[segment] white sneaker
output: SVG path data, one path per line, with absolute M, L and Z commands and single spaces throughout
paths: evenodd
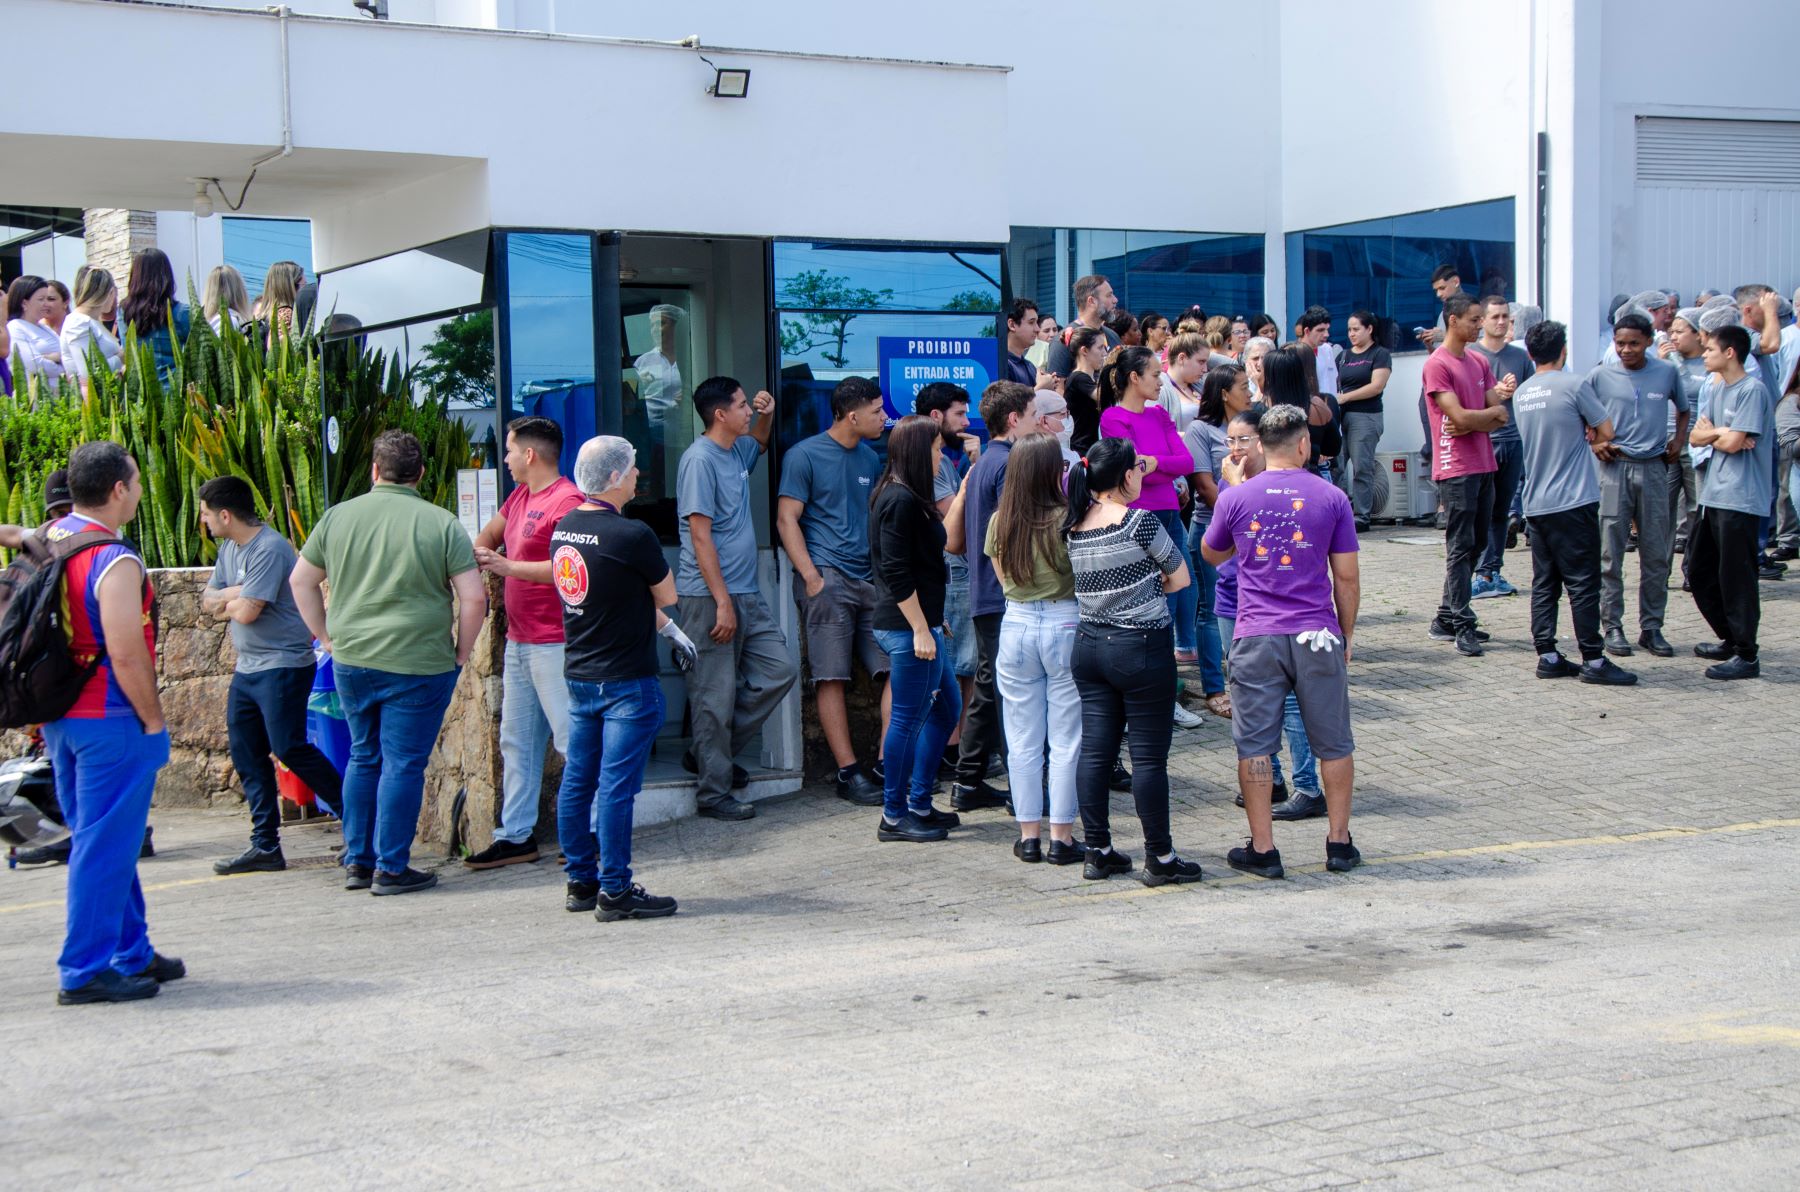
M 1178 701 L 1174 704 L 1173 717 L 1174 727 L 1178 729 L 1191 729 L 1199 727 L 1203 722 L 1203 717 L 1189 710 Z

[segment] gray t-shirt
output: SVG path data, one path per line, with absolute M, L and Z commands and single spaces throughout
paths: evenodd
M 1687 399 L 1693 420 L 1697 420 L 1697 413 L 1701 407 L 1702 392 L 1710 375 L 1705 367 L 1703 355 L 1689 358 L 1675 356 L 1668 361 L 1676 367 L 1681 380 L 1684 395 Z M 1677 429 L 1677 409 L 1672 403 L 1668 414 L 1667 429 L 1669 435 L 1673 436 Z
M 881 471 L 881 460 L 865 441 L 846 449 L 825 432 L 803 440 L 784 455 L 778 495 L 805 504 L 799 520 L 807 551 L 816 567 L 830 567 L 861 581 L 872 577 L 869 549 L 870 496 Z
M 1607 421 L 1608 410 L 1587 378 L 1561 370 L 1539 373 L 1521 384 L 1511 402 L 1522 444 L 1524 471 L 1522 503 L 1526 517 L 1545 516 L 1599 502 L 1599 489 L 1595 458 L 1586 437 L 1587 429 Z
M 934 480 L 934 501 L 953 500 L 970 465 L 965 457 L 945 451 L 940 458 L 940 465 Z M 968 568 L 963 556 L 946 551 L 944 556 L 949 572 L 949 580 L 952 585 L 959 583 L 966 585 L 968 580 Z
M 1751 373 L 1732 385 L 1714 385 L 1708 388 L 1704 416 L 1710 418 L 1715 428 L 1741 431 L 1752 437 L 1752 444 L 1733 454 L 1714 449 L 1701 468 L 1698 499 L 1702 507 L 1734 510 L 1760 517 L 1769 516 L 1773 500 L 1774 404 L 1760 378 Z
M 1665 361 L 1648 357 L 1640 370 L 1628 370 L 1621 364 L 1602 365 L 1593 370 L 1589 378 L 1606 406 L 1614 427 L 1613 445 L 1626 456 L 1639 459 L 1652 457 L 1666 451 L 1670 436 L 1668 429 L 1672 402 L 1674 411 L 1692 411 L 1677 368 Z
M 217 590 L 241 585 L 243 597 L 266 602 L 257 619 L 245 625 L 232 620 L 229 629 L 237 653 L 236 672 L 249 673 L 314 665 L 312 635 L 301 617 L 288 583 L 297 555 L 291 543 L 267 525 L 242 547 L 227 539 L 219 541 L 219 555 L 207 587 Z
M 1196 418 L 1187 427 L 1181 436 L 1194 459 L 1194 473 L 1210 473 L 1216 485 L 1222 478 L 1222 464 L 1229 453 L 1225 428 L 1216 426 Z M 1192 516 L 1194 523 L 1200 525 L 1210 525 L 1213 508 L 1200 499 L 1196 492 Z
M 758 594 L 757 549 L 749 479 L 763 451 L 753 436 L 740 436 L 730 450 L 718 447 L 709 437 L 697 438 L 682 454 L 677 470 L 677 505 L 680 548 L 677 572 L 677 592 L 681 597 L 710 595 L 696 560 L 688 517 L 696 513 L 711 518 L 712 539 L 727 592 L 735 596 Z
M 1534 374 L 1535 368 L 1528 355 L 1522 347 L 1509 343 L 1496 352 L 1487 350 L 1479 341 L 1468 346 L 1487 359 L 1496 382 L 1503 380 L 1510 372 L 1521 386 Z M 1497 446 L 1507 442 L 1521 442 L 1521 437 L 1510 411 L 1509 420 L 1503 427 L 1490 433 L 1491 443 Z

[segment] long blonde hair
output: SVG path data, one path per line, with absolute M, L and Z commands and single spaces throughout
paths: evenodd
M 91 317 L 103 310 L 108 299 L 116 293 L 116 283 L 108 270 L 96 267 L 84 267 L 77 280 L 73 296 L 74 305 L 77 310 Z
M 218 265 L 211 270 L 206 283 L 203 302 L 204 313 L 209 321 L 220 317 L 227 311 L 235 313 L 240 322 L 249 320 L 251 314 L 250 303 L 245 284 L 239 271 L 228 265 Z
M 279 261 L 270 265 L 265 278 L 265 288 L 258 302 L 258 314 L 265 319 L 272 319 L 281 308 L 293 308 L 297 301 L 297 293 L 303 272 L 297 263 L 290 261 Z

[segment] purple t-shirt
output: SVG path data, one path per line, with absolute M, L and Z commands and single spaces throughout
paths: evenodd
M 1329 555 L 1358 551 L 1353 515 L 1348 498 L 1328 481 L 1301 469 L 1268 470 L 1220 495 L 1204 542 L 1215 551 L 1236 543 L 1238 610 L 1234 637 L 1292 634 L 1323 628 L 1342 635 L 1334 606 Z

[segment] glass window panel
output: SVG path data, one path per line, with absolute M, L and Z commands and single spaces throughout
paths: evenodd
M 494 392 L 491 309 L 447 318 L 433 319 L 354 334 L 358 341 L 399 361 L 409 380 L 416 402 L 439 393 L 448 397 L 448 412 L 469 426 L 472 441 L 482 455 L 482 466 L 498 467 L 502 448 L 497 405 Z M 483 335 L 488 346 L 484 353 L 481 349 Z M 335 334 L 330 339 L 348 338 L 343 334 Z
M 955 249 L 822 241 L 784 241 L 774 244 L 776 305 L 790 309 L 832 309 L 996 312 L 999 308 L 999 250 L 988 248 Z
M 1246 314 L 1259 309 L 1263 300 L 1265 243 L 1262 235 L 1093 229 L 1068 229 L 1060 232 L 1067 260 L 1058 260 L 1059 229 L 1015 227 L 1008 247 L 1011 284 L 1015 293 L 1031 297 L 1043 312 L 1067 311 L 1072 318 L 1069 293 L 1059 293 L 1058 268 L 1064 288 L 1086 274 L 1102 274 L 1110 281 L 1121 308 L 1138 314 L 1151 309 L 1170 317 L 1195 304 L 1215 313 Z
M 321 320 L 333 313 L 354 318 L 362 327 L 376 326 L 444 315 L 476 307 L 489 300 L 486 293 L 489 232 L 480 231 L 330 272 L 320 276 L 319 316 Z
M 563 428 L 562 471 L 570 475 L 580 444 L 599 433 L 596 388 L 592 236 L 585 234 L 507 233 L 504 240 L 507 268 L 508 348 L 512 412 L 549 417 Z
M 1497 293 L 1516 299 L 1513 199 L 1504 199 L 1288 234 L 1290 277 L 1297 271 L 1300 288 L 1290 299 L 1296 312 L 1308 304 L 1324 305 L 1333 315 L 1333 340 L 1346 344 L 1346 318 L 1354 309 L 1370 309 L 1381 321 L 1380 341 L 1393 350 L 1410 350 L 1416 343 L 1414 328 L 1434 326 L 1442 308 L 1431 289 L 1430 276 L 1440 263 L 1456 265 L 1466 290 L 1478 295 Z
M 689 287 L 624 285 L 620 286 L 622 433 L 638 447 L 640 478 L 632 513 L 656 527 L 660 536 L 674 537 L 676 476 L 681 455 L 702 431 L 691 404 L 692 387 L 700 380 L 694 342 L 695 296 Z M 746 381 L 754 393 L 755 380 Z
M 224 263 L 236 268 L 243 278 L 248 292 L 253 298 L 262 292 L 268 267 L 276 261 L 291 260 L 301 265 L 310 279 L 313 273 L 310 221 L 228 217 L 222 219 L 221 233 Z M 196 278 L 196 285 L 203 285 L 204 278 Z

